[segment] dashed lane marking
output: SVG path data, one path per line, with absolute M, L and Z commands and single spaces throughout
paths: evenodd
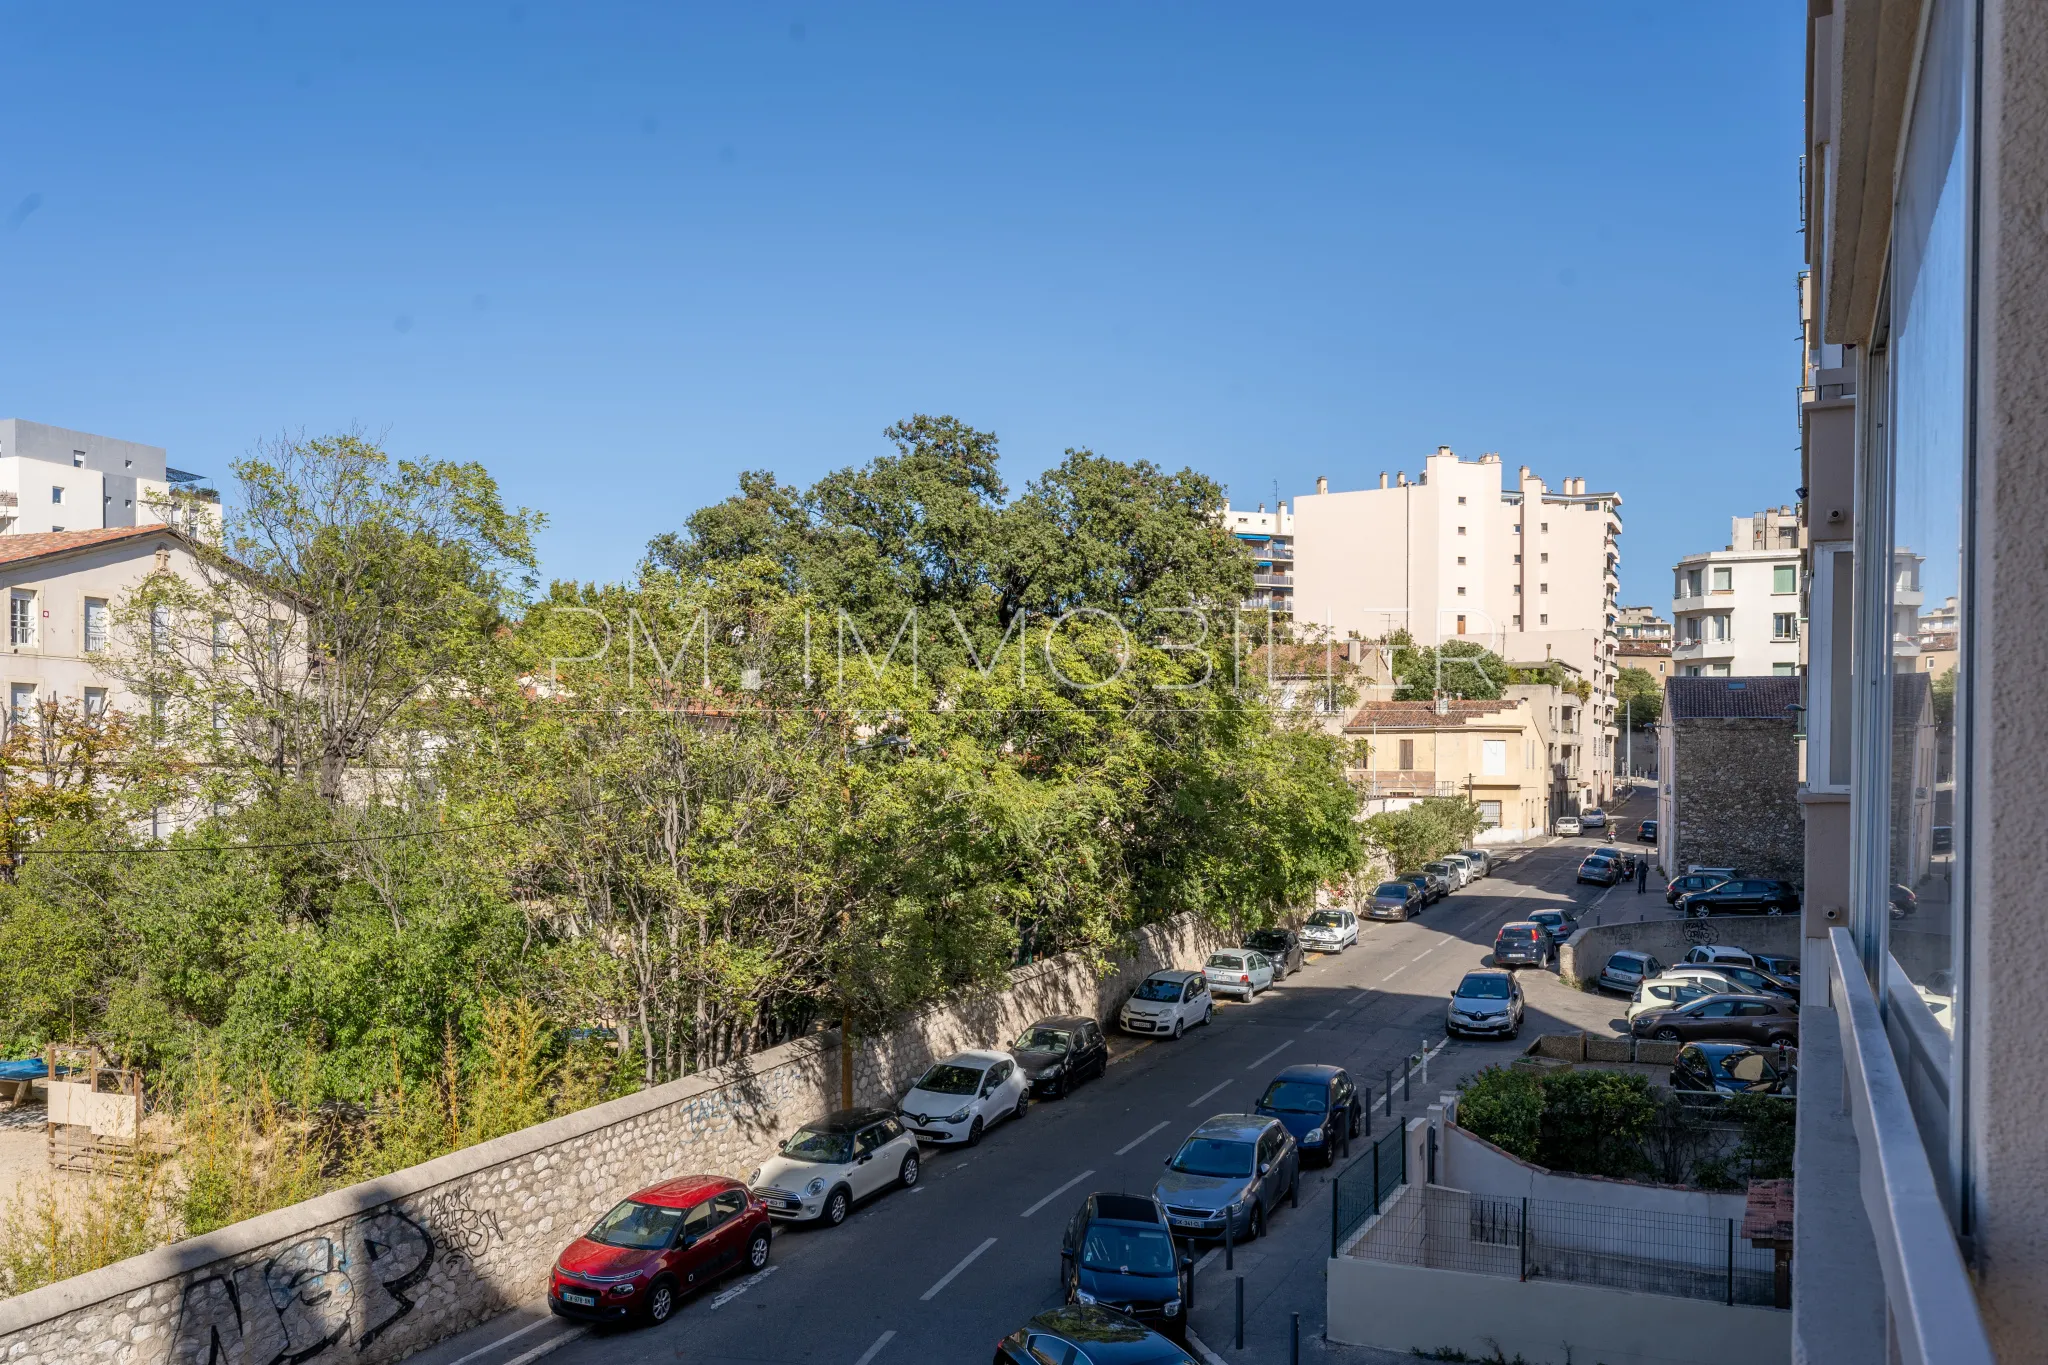
M 515 1331 L 504 1337 L 473 1350 L 449 1363 L 449 1365 L 466 1365 L 484 1355 L 509 1345 L 513 1342 L 553 1322 L 553 1317 L 544 1317 Z
M 860 1356 L 854 1365 L 869 1365 L 893 1338 L 897 1334 L 893 1329 L 883 1332 L 877 1340 Z
M 933 1299 L 964 1270 L 996 1243 L 997 1237 L 988 1237 L 976 1249 L 969 1253 L 921 1296 L 921 1301 L 929 1301 Z
M 1290 1039 L 1282 1042 L 1259 1057 L 1245 1067 L 1246 1071 L 1255 1070 L 1275 1056 L 1281 1051 L 1293 1045 L 1293 1040 Z
M 550 1339 L 506 1362 L 505 1365 L 526 1365 L 551 1353 L 560 1347 L 585 1335 L 587 1329 L 579 1327 Z
M 1226 1088 L 1232 1083 L 1225 1081 L 1214 1086 L 1191 1101 L 1187 1107 L 1194 1108 L 1199 1106 L 1205 1101 Z
M 1029 1218 L 1054 1199 L 1093 1175 L 1095 1171 L 1091 1169 L 1084 1171 L 1047 1194 L 1022 1212 L 1019 1217 Z
M 1168 1126 L 1168 1121 L 1163 1121 L 1150 1128 L 1116 1151 L 1115 1155 L 1122 1157 L 1152 1136 Z

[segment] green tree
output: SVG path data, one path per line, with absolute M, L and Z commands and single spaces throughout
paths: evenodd
M 1465 846 L 1484 824 L 1478 805 L 1462 797 L 1422 799 L 1406 809 L 1378 814 L 1363 821 L 1366 840 L 1384 854 L 1399 872 L 1414 871 L 1426 863 Z
M 1621 723 L 1628 728 L 1638 728 L 1656 723 L 1661 716 L 1663 703 L 1662 683 L 1647 670 L 1636 666 L 1623 666 L 1617 676 L 1615 693 L 1622 710 Z
M 1459 1126 L 1525 1160 L 1537 1160 L 1545 1101 L 1542 1080 L 1533 1072 L 1496 1065 L 1487 1067 L 1461 1084 L 1457 1115 Z
M 1504 660 L 1478 643 L 1453 640 L 1434 648 L 1409 645 L 1396 649 L 1391 663 L 1397 683 L 1394 700 L 1433 700 L 1439 695 L 1455 699 L 1494 700 L 1501 698 L 1504 686 L 1510 681 L 1510 671 Z

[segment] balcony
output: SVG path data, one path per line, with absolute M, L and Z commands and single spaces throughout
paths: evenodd
M 1254 583 L 1260 587 L 1277 588 L 1291 588 L 1293 581 L 1292 573 L 1284 572 L 1254 572 Z
M 1427 797 L 1460 795 L 1463 791 L 1462 785 L 1455 781 L 1439 781 L 1436 770 L 1379 770 L 1353 767 L 1345 769 L 1347 778 L 1363 797 Z

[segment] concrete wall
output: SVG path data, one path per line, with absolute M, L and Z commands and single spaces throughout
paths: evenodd
M 1560 948 L 1559 965 L 1561 980 L 1584 989 L 1592 989 L 1595 978 L 1613 951 L 1628 949 L 1652 953 L 1667 965 L 1678 962 L 1692 945 L 1710 943 L 1742 947 L 1754 952 L 1799 956 L 1806 946 L 1799 915 L 1777 916 L 1722 916 L 1706 920 L 1656 919 L 1641 922 L 1593 926 L 1580 929 Z
M 1351 1258 L 1337 1258 L 1327 1267 L 1328 1337 L 1334 1341 L 1404 1352 L 1451 1347 L 1477 1357 L 1522 1355 L 1532 1362 L 1599 1362 L 1603 1365 L 1774 1365 L 1791 1360 L 1789 1312 L 1564 1283 L 1531 1281 Z
M 110 1365 L 268 1365 L 283 1361 L 368 1365 L 395 1361 L 543 1292 L 548 1269 L 562 1245 L 625 1194 L 663 1178 L 693 1171 L 745 1177 L 798 1124 L 838 1105 L 837 1039 L 802 1039 L 723 1070 L 676 1081 L 0 1302 L 0 1360 L 9 1365 L 64 1365 L 88 1359 Z M 1102 978 L 1077 954 L 1049 960 L 1015 972 L 1009 988 L 928 1011 L 889 1036 L 861 1045 L 856 1064 L 857 1100 L 889 1103 L 934 1058 L 968 1045 L 999 1045 L 1031 1019 L 1049 1013 L 1110 1015 L 1137 979 L 1161 966 L 1197 966 L 1216 943 L 1216 934 L 1185 917 L 1141 934 L 1133 952 Z
M 1733 1218 L 1739 1224 L 1745 1213 L 1745 1194 L 1556 1172 L 1524 1161 L 1453 1124 L 1445 1124 L 1439 1135 L 1438 1182 L 1479 1196 L 1540 1199 L 1660 1214 L 1676 1214 L 1722 1220 Z
M 1798 800 L 1798 757 L 1791 716 L 1780 719 L 1740 718 L 1691 718 L 1674 721 L 1671 766 L 1660 779 L 1674 788 L 1674 841 L 1666 867 L 1674 873 L 1691 864 L 1736 867 L 1745 875 L 1800 883 L 1804 876 L 1804 827 Z

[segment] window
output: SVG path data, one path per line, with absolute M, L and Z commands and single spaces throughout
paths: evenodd
M 1497 828 L 1501 822 L 1501 802 L 1497 800 L 1484 800 L 1476 803 L 1481 817 L 1482 828 Z
M 1774 613 L 1772 619 L 1772 639 L 1780 641 L 1796 640 L 1798 632 L 1798 618 L 1796 613 Z
M 1697 643 L 1702 637 L 1700 617 L 1687 617 L 1683 622 L 1683 637 L 1687 643 Z
M 160 604 L 150 608 L 150 646 L 153 651 L 161 651 L 168 646 L 170 627 L 168 609 Z
M 1467 528 L 1461 525 L 1456 528 L 1457 535 L 1462 536 L 1467 535 Z
M 1549 619 L 1547 614 L 1539 614 L 1539 624 L 1547 625 Z
M 83 689 L 82 702 L 84 714 L 89 717 L 96 717 L 104 715 L 107 709 L 107 688 L 88 686 Z
M 1458 505 L 1465 505 L 1467 501 L 1466 497 L 1461 495 L 1457 497 L 1456 501 Z
M 1683 670 L 1683 676 L 1696 677 L 1702 675 L 1702 670 L 1700 666 L 1696 665 L 1688 665 Z
M 1513 616 L 1513 624 L 1518 627 L 1522 625 L 1522 617 L 1519 613 Z M 1519 586 L 1517 590 L 1519 593 Z
M 1517 535 L 1521 534 L 1522 528 L 1520 524 L 1517 524 L 1512 527 L 1512 533 Z
M 32 647 L 36 642 L 36 594 L 32 591 L 16 589 L 10 592 L 9 636 L 11 645 L 17 648 Z
M 226 617 L 216 617 L 213 622 L 212 639 L 212 659 L 218 662 L 228 657 L 230 644 L 229 637 L 229 623 Z
M 34 683 L 12 683 L 10 687 L 9 719 L 12 725 L 19 726 L 28 723 L 37 703 L 37 689 Z
M 1712 591 L 1716 593 L 1732 592 L 1732 567 L 1714 567 L 1712 571 Z
M 1797 593 L 1797 566 L 1790 564 L 1773 566 L 1773 593 L 1777 595 L 1787 595 Z
M 1463 635 L 1467 633 L 1466 616 L 1462 614 L 1456 615 L 1456 634 Z M 1462 595 L 1464 590 L 1460 588 L 1460 595 Z
M 1463 585 L 1456 588 L 1456 595 L 1462 597 L 1467 595 L 1467 589 Z
M 85 463 L 85 452 L 78 450 L 72 450 L 72 463 L 73 467 L 83 467 Z
M 1456 563 L 1460 566 L 1466 565 L 1467 561 L 1467 557 L 1462 555 L 1456 557 Z
M 1548 563 L 1550 559 L 1548 552 L 1541 552 L 1539 555 L 1539 562 L 1544 563 Z
M 1522 561 L 1522 557 L 1519 553 L 1512 556 L 1512 562 L 1519 565 Z
M 1482 776 L 1504 776 L 1507 769 L 1507 742 L 1503 739 L 1483 739 L 1482 744 Z
M 1772 676 L 1796 676 L 1797 668 L 1796 663 L 1774 662 L 1772 666 Z
M 1401 739 L 1398 746 L 1399 762 L 1400 769 L 1404 771 L 1412 771 L 1415 766 L 1415 741 L 1411 739 Z
M 1687 571 L 1685 576 L 1687 585 L 1685 595 L 1696 597 L 1702 596 L 1702 571 L 1697 569 Z
M 51 496 L 50 500 L 52 504 L 62 504 L 64 501 L 64 490 L 62 486 L 53 486 L 51 490 Z
M 84 604 L 84 650 L 88 653 L 96 653 L 105 650 L 107 646 L 108 616 L 108 603 L 106 599 L 86 598 Z
M 1540 525 L 1540 531 L 1544 533 L 1548 532 L 1549 527 L 1547 522 L 1542 522 Z
M 1520 595 L 1522 590 L 1521 586 L 1518 582 L 1517 584 L 1512 585 L 1511 592 L 1515 595 Z
M 1717 613 L 1709 618 L 1711 625 L 1711 638 L 1716 641 L 1725 641 L 1730 638 L 1731 614 Z
M 52 533 L 60 533 L 64 531 L 65 527 L 61 525 L 57 525 L 53 524 L 51 528 Z

